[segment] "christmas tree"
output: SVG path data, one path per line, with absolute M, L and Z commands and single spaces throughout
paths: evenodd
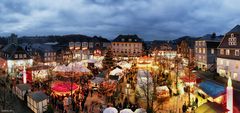
M 103 64 L 103 68 L 105 69 L 109 69 L 114 66 L 115 62 L 113 58 L 113 55 L 111 49 L 109 48 L 106 53 L 104 58 L 102 62 Z

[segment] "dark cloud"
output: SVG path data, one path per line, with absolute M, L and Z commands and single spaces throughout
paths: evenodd
M 207 33 L 215 32 L 219 34 L 223 34 L 229 30 L 237 24 L 240 24 L 240 7 L 237 5 L 240 4 L 240 0 L 2 0 L 0 4 L 0 35 L 9 35 L 9 33 L 16 33 L 20 35 L 36 35 L 67 34 L 76 33 L 88 35 L 100 35 L 111 39 L 116 37 L 119 34 L 137 34 L 146 40 L 161 39 L 173 39 L 184 35 L 201 36 Z

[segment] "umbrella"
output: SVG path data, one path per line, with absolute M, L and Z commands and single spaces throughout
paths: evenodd
M 139 108 L 135 110 L 134 113 L 147 113 L 145 109 L 141 108 Z
M 121 113 L 135 113 L 130 109 L 124 109 L 119 112 Z
M 103 113 L 118 113 L 118 110 L 116 108 L 112 107 L 107 107 L 109 108 L 104 109 Z

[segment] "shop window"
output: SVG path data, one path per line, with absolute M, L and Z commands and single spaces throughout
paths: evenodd
M 239 50 L 235 50 L 235 56 L 239 56 Z
M 226 55 L 230 55 L 230 50 L 228 48 L 226 51 Z
M 233 73 L 233 79 L 237 79 L 238 77 L 238 73 Z
M 220 49 L 220 54 L 223 55 L 224 55 L 224 49 Z
M 18 54 L 16 54 L 15 53 L 14 58 L 18 58 Z
M 211 49 L 211 54 L 214 54 L 214 49 Z

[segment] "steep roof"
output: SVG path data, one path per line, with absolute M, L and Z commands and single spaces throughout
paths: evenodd
M 26 60 L 27 59 L 30 59 L 31 58 L 28 52 L 20 46 L 12 43 L 13 44 L 9 44 L 5 46 L 2 50 L 3 52 L 8 54 L 7 60 L 8 59 L 15 59 L 14 56 L 16 54 L 26 54 L 27 56 Z
M 219 48 L 240 48 L 240 25 L 236 25 L 235 27 L 225 34 L 225 35 L 218 47 Z M 229 45 L 229 38 L 231 38 L 232 37 L 236 37 L 237 40 L 235 41 L 237 42 L 236 45 Z
M 224 36 L 222 35 L 217 36 L 213 37 L 212 34 L 207 34 L 203 36 L 198 39 L 199 40 L 204 40 L 208 42 L 209 41 L 216 42 L 220 42 Z
M 34 101 L 39 102 L 44 101 L 42 100 L 48 99 L 48 97 L 44 92 L 40 91 L 35 91 L 37 92 L 30 93 L 29 95 Z
M 141 40 L 137 35 L 119 35 L 118 37 L 113 40 L 113 42 L 143 42 L 142 38 Z
M 178 45 L 180 45 L 184 40 L 186 42 L 191 49 L 193 49 L 195 45 L 195 41 L 199 39 L 200 38 L 197 38 L 189 36 L 184 36 L 182 37 L 181 37 L 177 39 L 174 40 L 174 42 Z
M 16 87 L 20 89 L 22 91 L 30 90 L 31 88 L 30 84 L 18 84 Z
M 240 33 L 240 25 L 236 25 L 233 29 L 232 29 L 227 33 Z

